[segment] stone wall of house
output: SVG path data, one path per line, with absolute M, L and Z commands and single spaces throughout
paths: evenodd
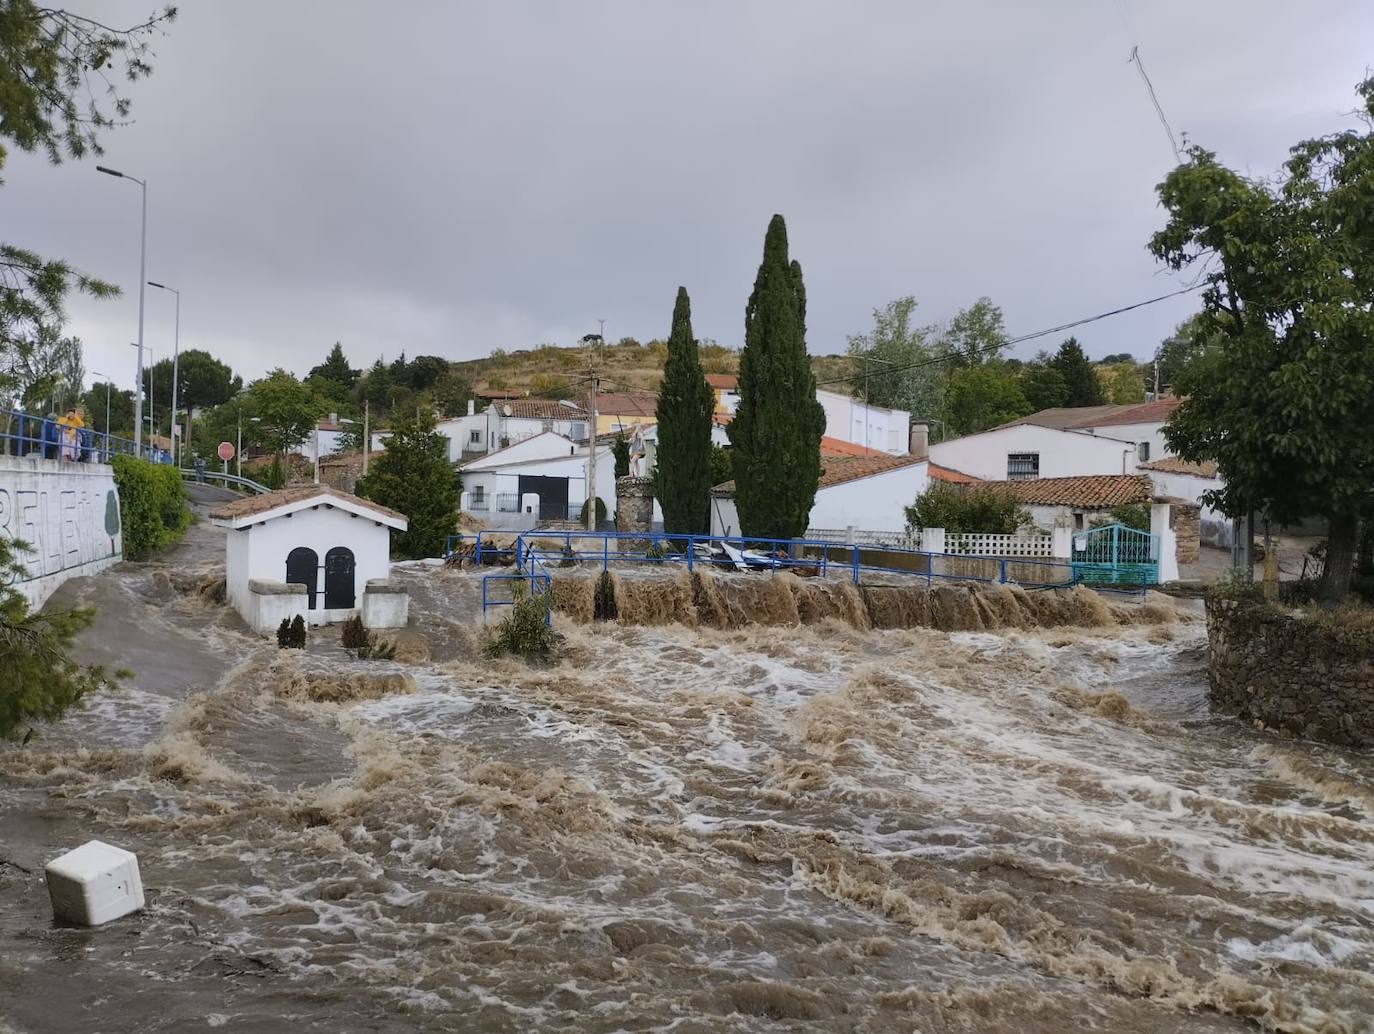
M 1239 716 L 1276 731 L 1357 747 L 1374 747 L 1374 629 L 1342 625 L 1337 618 L 1318 618 L 1260 602 L 1209 598 L 1206 606 L 1209 643 L 1208 670 L 1210 697 L 1214 710 Z
M 1201 532 L 1201 510 L 1199 505 L 1174 501 L 1171 505 L 1170 519 L 1175 538 L 1177 563 L 1181 565 L 1197 563 L 1199 559 Z
M 654 479 L 646 477 L 625 476 L 616 479 L 616 528 L 622 532 L 651 532 L 653 524 Z

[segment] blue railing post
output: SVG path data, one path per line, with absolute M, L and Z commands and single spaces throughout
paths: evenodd
M 853 582 L 856 586 L 860 584 L 860 559 L 859 546 L 856 544 L 852 546 L 852 576 Z
M 608 571 L 609 565 L 609 544 L 610 538 L 609 533 L 603 533 L 603 571 Z
M 689 573 L 693 571 L 694 561 L 694 556 L 695 536 L 689 534 L 687 541 L 686 563 Z
M 1007 572 L 1006 566 L 1007 562 L 1005 558 L 1001 558 L 999 562 L 999 583 L 1005 584 L 1007 580 L 1006 576 Z

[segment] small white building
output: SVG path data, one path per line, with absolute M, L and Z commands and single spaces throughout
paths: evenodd
M 932 474 L 930 461 L 914 456 L 823 456 L 821 477 L 808 523 L 808 529 L 839 529 L 854 528 L 872 532 L 901 533 L 906 530 L 905 510 L 927 487 Z M 735 502 L 734 481 L 711 489 L 711 534 L 716 535 L 739 535 L 741 529 Z
M 1233 541 L 1233 523 L 1231 518 L 1201 501 L 1204 492 L 1220 490 L 1224 485 L 1215 462 L 1193 463 L 1171 456 L 1140 465 L 1140 470 L 1150 476 L 1157 496 L 1180 499 L 1198 506 L 1200 523 L 1199 535 L 1201 543 L 1229 549 Z
M 577 520 L 587 494 L 589 449 L 585 442 L 575 442 L 560 433 L 544 432 L 464 463 L 459 469 L 462 482 L 460 509 L 486 522 L 491 527 L 506 530 L 525 530 L 550 521 Z M 596 495 L 603 500 L 608 516 L 616 506 L 613 436 L 605 436 L 596 442 Z
M 226 529 L 226 597 L 253 630 L 261 634 L 274 633 L 281 621 L 301 614 L 309 625 L 317 626 L 345 620 L 360 613 L 367 628 L 400 627 L 406 623 L 407 597 L 390 582 L 390 532 L 407 530 L 407 516 L 372 502 L 320 485 L 291 487 L 241 499 L 215 508 L 208 514 L 215 525 Z
M 574 441 L 584 441 L 589 437 L 590 419 L 586 411 L 571 402 L 528 398 L 519 398 L 503 401 L 494 401 L 485 409 L 486 427 L 486 452 L 494 452 L 529 438 L 548 432 L 556 433 Z
M 1139 445 L 1135 440 L 1120 439 L 1084 430 L 1047 427 L 1030 423 L 1016 423 L 930 445 L 930 457 L 936 462 L 985 480 L 1026 480 L 1048 478 L 1130 474 L 1139 462 Z
M 1078 531 L 1109 520 L 1109 511 L 1116 507 L 1149 503 L 1154 495 L 1154 489 L 1150 478 L 1142 474 L 1040 478 L 1036 479 L 986 482 L 978 487 L 1005 492 L 1015 498 L 1029 513 L 1036 528 L 1049 532 L 1058 522 Z

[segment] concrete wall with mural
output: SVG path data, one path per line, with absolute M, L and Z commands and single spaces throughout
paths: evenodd
M 94 574 L 122 559 L 122 527 L 112 467 L 101 464 L 0 456 L 0 536 L 25 543 L 28 548 L 15 550 L 15 558 L 25 567 L 25 575 L 14 584 L 34 608 L 40 607 L 57 588 L 71 577 Z

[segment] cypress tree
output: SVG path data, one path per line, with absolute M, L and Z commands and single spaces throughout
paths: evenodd
M 816 399 L 816 382 L 805 347 L 805 292 L 800 264 L 789 260 L 785 223 L 781 215 L 774 215 L 765 238 L 763 258 L 746 309 L 745 341 L 740 363 L 738 408 L 729 428 L 736 490 L 735 501 L 743 534 L 760 537 L 793 538 L 805 533 L 821 474 L 819 447 L 825 424 L 824 411 Z
M 1076 338 L 1070 337 L 1064 341 L 1049 364 L 1063 376 L 1067 389 L 1067 396 L 1064 406 L 1079 407 L 1101 405 L 1106 402 L 1093 365 L 1087 358 Z
M 658 446 L 655 473 L 655 491 L 663 512 L 665 532 L 677 534 L 709 533 L 709 494 L 711 486 L 711 434 L 714 395 L 705 378 L 691 326 L 689 297 L 685 288 L 679 286 L 674 308 L 665 369 L 657 400 Z

